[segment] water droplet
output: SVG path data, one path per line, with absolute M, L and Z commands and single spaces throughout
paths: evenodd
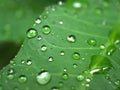
M 60 54 L 62 56 L 66 55 L 65 54 L 64 51 L 61 51 Z
M 73 64 L 73 68 L 75 69 L 79 66 L 77 64 Z
M 46 45 L 42 45 L 41 47 L 41 51 L 43 51 L 43 52 L 47 50 L 47 46 Z
M 74 52 L 76 53 L 73 53 L 72 57 L 74 57 L 72 58 L 76 60 L 80 59 L 80 54 L 78 52 Z
M 43 38 L 39 35 L 38 34 L 37 40 L 41 40 Z
M 25 83 L 27 81 L 27 77 L 24 75 L 20 75 L 18 79 L 19 82 L 21 83 Z
M 101 44 L 100 47 L 100 49 L 103 49 L 101 50 L 105 49 L 105 45 Z
M 103 73 L 107 72 L 111 69 L 112 65 L 110 61 L 107 57 L 99 55 L 95 55 L 91 57 L 91 62 L 89 66 L 90 70 L 91 75 L 92 74 L 97 73 Z
M 80 81 L 84 80 L 85 77 L 82 75 L 78 75 L 77 78 L 78 81 Z
M 59 0 L 58 5 L 62 6 L 60 5 L 63 5 L 63 3 L 64 2 L 60 1 Z
M 72 85 L 71 90 L 76 90 L 75 86 L 73 86 Z
M 64 85 L 64 83 L 63 82 L 59 82 L 58 86 L 59 84 L 59 87 L 63 87 Z
M 66 72 L 67 72 L 67 69 L 65 67 L 63 71 Z
M 24 64 L 25 62 L 25 60 L 21 60 L 21 63 Z
M 38 33 L 36 29 L 32 28 L 30 28 L 29 30 L 28 28 L 27 35 L 28 38 L 33 38 L 37 36 Z
M 107 51 L 107 55 L 111 55 L 115 52 L 116 48 L 114 45 L 112 45 L 108 47 Z
M 14 75 L 12 74 L 8 74 L 7 77 L 8 79 L 12 80 L 14 77 Z
M 46 25 L 44 26 L 43 27 L 42 32 L 45 34 L 49 34 L 51 31 L 50 26 Z
M 37 18 L 35 22 L 36 24 L 40 24 L 42 22 L 40 18 Z
M 104 11 L 100 8 L 97 8 L 96 10 L 96 14 L 101 15 L 103 12 Z
M 90 87 L 90 84 L 86 84 L 86 87 Z
M 62 76 L 63 79 L 66 80 L 69 78 L 69 77 L 67 73 L 63 73 Z
M 55 6 L 52 6 L 52 11 L 55 11 L 56 10 Z
M 52 87 L 51 90 L 59 90 L 58 87 Z
M 62 26 L 63 22 L 62 20 L 58 22 L 60 23 L 58 24 L 61 24 Z
M 97 44 L 95 39 L 91 39 L 87 40 L 87 43 L 92 46 L 96 46 L 96 44 Z
M 116 45 L 120 43 L 120 40 L 118 39 L 116 40 L 115 41 L 114 43 L 116 44 Z
M 36 78 L 38 83 L 42 85 L 44 85 L 48 83 L 51 79 L 51 74 L 50 73 L 46 71 L 43 71 L 39 73 Z
M 74 43 L 76 41 L 76 37 L 73 35 L 69 35 L 67 38 L 68 42 Z
M 13 74 L 14 73 L 14 69 L 12 68 L 11 67 L 8 71 L 8 74 Z
M 89 82 L 92 80 L 90 78 L 86 78 L 86 82 L 90 83 Z
M 74 8 L 81 8 L 82 6 L 83 5 L 79 2 L 74 2 L 73 5 Z
M 31 60 L 27 60 L 27 65 L 31 65 L 32 63 L 32 61 Z
M 51 55 L 48 59 L 49 62 L 53 62 L 53 57 Z

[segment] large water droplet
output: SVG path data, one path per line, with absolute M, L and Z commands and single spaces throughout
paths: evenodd
M 76 41 L 76 37 L 73 35 L 69 35 L 67 38 L 68 42 L 74 43 Z
M 62 76 L 63 79 L 66 80 L 70 77 L 69 76 L 67 73 L 63 73 Z
M 116 48 L 114 45 L 112 45 L 108 47 L 107 50 L 107 55 L 111 55 L 115 52 Z
M 44 85 L 48 83 L 51 79 L 51 74 L 50 73 L 46 71 L 43 71 L 39 73 L 36 78 L 38 83 L 42 85 Z
M 107 57 L 99 55 L 95 55 L 91 57 L 91 62 L 89 66 L 90 70 L 91 75 L 92 74 L 97 73 L 103 73 L 109 71 L 111 69 L 112 65 L 110 61 Z
M 25 83 L 27 81 L 27 77 L 24 75 L 20 75 L 18 79 L 19 82 L 21 83 Z
M 43 52 L 47 50 L 47 46 L 46 45 L 42 45 L 41 47 L 41 51 L 43 51 Z
M 82 75 L 78 75 L 77 78 L 78 81 L 80 81 L 84 80 L 85 77 Z
M 78 52 L 74 52 L 76 53 L 73 53 L 72 57 L 74 57 L 72 58 L 76 60 L 80 59 L 80 54 Z
M 49 34 L 51 31 L 50 26 L 46 25 L 44 26 L 43 27 L 42 32 L 45 34 Z
M 32 38 L 36 37 L 38 33 L 36 29 L 32 28 L 28 29 L 27 33 L 26 33 L 28 38 Z
M 35 22 L 36 24 L 40 24 L 42 22 L 40 18 L 37 18 Z
M 87 40 L 87 43 L 92 46 L 96 46 L 96 44 L 97 44 L 95 39 L 91 39 Z

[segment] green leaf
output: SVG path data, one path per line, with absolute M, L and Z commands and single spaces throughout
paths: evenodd
M 11 61 L 9 65 L 4 68 L 0 71 L 0 89 L 3 90 L 41 90 L 39 89 L 46 90 L 120 90 L 120 59 L 119 55 L 120 51 L 120 30 L 119 25 L 120 27 L 119 14 L 120 9 L 119 7 L 120 3 L 119 0 L 89 0 L 83 1 L 85 0 L 76 0 L 74 3 L 70 0 L 63 4 L 48 7 L 40 17 L 41 23 L 37 23 L 32 26 L 26 33 L 26 38 L 19 52 L 15 58 Z

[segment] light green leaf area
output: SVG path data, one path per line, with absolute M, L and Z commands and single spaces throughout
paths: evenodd
M 71 2 L 71 0 L 63 4 L 60 1 L 59 5 L 51 6 L 47 9 L 43 13 L 40 18 L 41 22 L 39 23 L 35 23 L 32 28 L 28 29 L 26 33 L 26 38 L 19 52 L 16 56 L 10 63 L 9 65 L 4 68 L 0 71 L 0 90 L 119 90 L 120 88 L 120 47 L 120 42 L 119 13 L 120 9 L 119 7 L 120 3 L 119 0 L 92 0 L 86 1 L 82 0 Z

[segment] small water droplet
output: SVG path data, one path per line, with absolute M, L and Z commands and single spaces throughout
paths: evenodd
M 89 82 L 92 80 L 90 78 L 86 78 L 86 82 L 90 83 Z
M 32 28 L 28 29 L 27 33 L 26 33 L 28 38 L 32 38 L 36 37 L 38 33 L 36 29 Z
M 47 35 L 48 34 L 51 32 L 50 26 L 46 25 L 44 26 L 43 27 L 42 32 Z
M 43 71 L 39 73 L 36 78 L 38 83 L 42 85 L 44 85 L 48 83 L 51 79 L 51 74 L 50 73 L 46 71 Z
M 8 74 L 7 77 L 8 79 L 12 80 L 14 77 L 14 75 L 12 74 Z
M 77 64 L 73 64 L 73 68 L 75 69 L 79 66 Z
M 92 46 L 96 46 L 96 44 L 97 44 L 95 39 L 91 39 L 87 40 L 87 43 Z
M 48 59 L 49 62 L 53 62 L 53 57 L 51 55 Z
M 79 2 L 74 2 L 73 5 L 74 8 L 81 8 L 82 6 L 83 5 Z
M 59 82 L 58 86 L 59 84 L 59 87 L 63 87 L 64 85 L 64 83 L 63 82 Z
M 52 6 L 52 11 L 55 11 L 56 10 L 55 6 Z
M 67 73 L 63 73 L 62 76 L 63 79 L 66 80 L 69 78 L 69 77 Z
M 57 87 L 52 87 L 51 90 L 59 90 L 59 88 Z
M 21 60 L 21 63 L 24 64 L 25 62 L 25 60 Z
M 72 85 L 71 90 L 76 90 L 75 86 L 73 86 Z
M 25 83 L 27 81 L 27 77 L 24 75 L 20 75 L 18 79 L 19 82 L 21 83 Z
M 105 49 L 105 45 L 103 44 L 101 44 L 100 47 L 100 49 L 103 49 L 101 50 Z
M 120 40 L 118 39 L 116 40 L 115 41 L 114 43 L 116 44 L 116 45 L 120 43 Z
M 32 63 L 32 61 L 31 60 L 27 60 L 27 65 L 31 65 Z
M 37 18 L 35 22 L 36 24 L 40 24 L 42 22 L 40 18 Z
M 112 45 L 108 47 L 107 50 L 107 55 L 111 55 L 115 52 L 116 48 L 114 45 Z
M 8 71 L 8 74 L 13 74 L 14 73 L 14 69 L 12 68 L 11 67 Z
M 41 51 L 43 51 L 43 52 L 47 50 L 47 46 L 46 45 L 42 45 L 41 47 Z
M 78 81 L 80 81 L 84 80 L 85 77 L 82 75 L 78 75 L 77 78 Z
M 62 1 L 58 1 L 58 5 L 62 6 L 63 4 L 63 2 Z
M 61 21 L 60 19 L 59 24 L 61 24 L 62 26 L 63 22 L 62 19 Z
M 100 8 L 97 8 L 96 10 L 96 14 L 101 15 L 103 12 L 104 11 Z
M 76 41 L 76 37 L 73 35 L 69 35 L 67 38 L 68 42 L 74 43 Z
M 91 75 L 92 74 L 97 73 L 103 73 L 107 72 L 111 69 L 112 65 L 110 61 L 107 57 L 99 55 L 95 55 L 91 57 L 91 62 L 89 66 L 90 70 Z
M 60 54 L 62 56 L 66 55 L 65 54 L 64 51 L 61 51 Z
M 89 85 L 87 82 L 86 87 L 90 87 L 90 83 Z
M 43 38 L 39 35 L 38 35 L 37 40 L 41 41 L 40 40 Z
M 66 72 L 67 72 L 67 69 L 65 67 L 63 71 Z
M 72 57 L 74 57 L 72 58 L 76 60 L 80 59 L 80 54 L 78 52 L 74 52 L 76 53 L 73 53 Z

